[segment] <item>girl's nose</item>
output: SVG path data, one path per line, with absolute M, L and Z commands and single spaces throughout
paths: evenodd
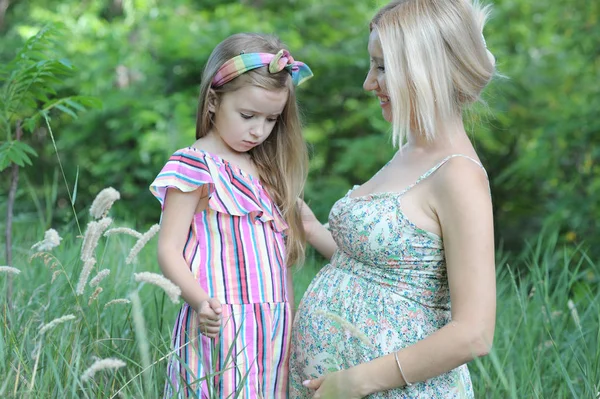
M 264 131 L 264 126 L 261 124 L 259 124 L 250 129 L 250 134 L 254 137 L 260 138 L 263 135 Z

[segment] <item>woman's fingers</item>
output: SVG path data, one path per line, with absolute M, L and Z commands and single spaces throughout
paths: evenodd
M 321 385 L 324 379 L 324 376 L 321 376 L 320 378 L 303 381 L 302 385 L 303 384 L 306 387 L 310 389 L 317 390 Z

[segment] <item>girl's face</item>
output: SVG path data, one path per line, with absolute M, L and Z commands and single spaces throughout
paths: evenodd
M 383 116 L 386 121 L 392 122 L 392 113 L 390 101 L 385 80 L 385 71 L 382 47 L 376 30 L 373 30 L 369 36 L 368 49 L 370 57 L 370 69 L 364 82 L 363 87 L 366 91 L 373 91 L 378 98 L 382 111 Z
M 289 93 L 287 89 L 273 91 L 254 86 L 245 86 L 235 91 L 224 93 L 216 100 L 209 103 L 208 109 L 213 115 L 214 124 L 210 132 L 217 134 L 224 143 L 235 152 L 246 152 L 262 143 L 269 137 L 287 102 Z

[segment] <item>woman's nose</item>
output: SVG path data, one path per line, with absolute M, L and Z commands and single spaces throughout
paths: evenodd
M 369 71 L 367 75 L 363 84 L 363 89 L 366 91 L 373 91 L 377 89 L 377 79 L 373 75 L 372 71 Z

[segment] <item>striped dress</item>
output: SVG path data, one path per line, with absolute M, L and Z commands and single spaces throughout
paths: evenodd
M 168 188 L 175 188 L 188 193 L 203 185 L 208 184 L 209 198 L 207 209 L 194 215 L 183 255 L 200 287 L 223 304 L 223 319 L 221 333 L 217 339 L 210 339 L 200 334 L 196 312 L 186 303 L 182 306 L 175 323 L 172 342 L 175 354 L 168 363 L 165 397 L 232 398 L 287 398 L 289 345 L 291 322 L 291 310 L 287 295 L 284 236 L 283 232 L 288 226 L 259 180 L 218 156 L 189 146 L 175 152 L 150 186 L 150 190 L 163 206 Z

